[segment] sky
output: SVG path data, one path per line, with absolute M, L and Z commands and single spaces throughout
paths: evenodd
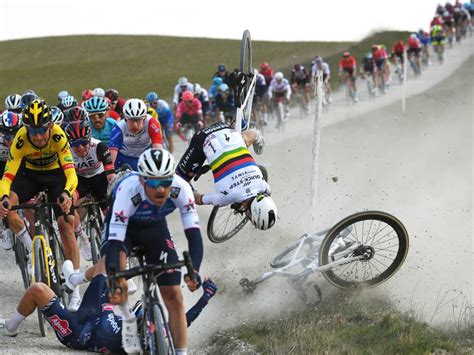
M 439 0 L 338 0 L 310 0 L 288 1 L 285 7 L 276 1 L 242 0 L 231 1 L 227 0 L 172 1 L 166 0 L 79 0 L 0 0 L 0 41 L 13 39 L 78 34 L 146 34 L 217 38 L 240 39 L 243 31 L 249 29 L 253 40 L 288 41 L 346 41 L 359 40 L 373 31 L 385 29 L 416 30 L 421 27 L 427 29 Z

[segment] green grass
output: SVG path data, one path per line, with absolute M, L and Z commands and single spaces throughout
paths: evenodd
M 13 92 L 21 93 L 28 89 L 33 89 L 48 101 L 56 102 L 56 95 L 59 90 L 66 89 L 78 98 L 84 89 L 98 87 L 118 89 L 123 97 L 143 97 L 149 90 L 155 90 L 165 99 L 169 100 L 172 96 L 173 89 L 179 77 L 186 76 L 193 82 L 198 82 L 205 87 L 209 87 L 212 74 L 216 71 L 217 63 L 226 63 L 229 69 L 237 68 L 240 51 L 240 40 L 231 40 L 153 36 L 80 36 L 54 37 L 8 41 L 0 42 L 0 99 Z M 282 70 L 288 75 L 293 64 L 298 63 L 309 64 L 315 55 L 321 55 L 327 59 L 333 71 L 337 69 L 337 62 L 342 52 L 348 48 L 358 57 L 369 50 L 371 43 L 384 43 L 390 46 L 399 38 L 405 38 L 409 33 L 397 32 L 384 32 L 373 36 L 358 43 L 342 42 L 275 42 L 253 41 L 253 64 L 257 66 L 265 60 L 276 70 Z
M 385 299 L 372 296 L 368 300 L 357 294 L 338 291 L 331 295 L 327 295 L 319 309 L 303 308 L 296 311 L 280 314 L 277 319 L 257 320 L 252 324 L 247 324 L 233 329 L 222 331 L 212 337 L 206 350 L 210 354 L 234 353 L 289 354 L 428 354 L 433 352 L 468 353 L 473 350 L 472 343 L 460 340 L 469 338 L 465 333 L 462 337 L 455 336 L 456 332 L 448 335 L 427 325 L 410 315 L 397 312 Z

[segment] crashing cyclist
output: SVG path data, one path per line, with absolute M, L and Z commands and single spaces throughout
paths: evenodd
M 74 160 L 69 148 L 68 142 L 64 132 L 59 126 L 52 123 L 51 111 L 48 105 L 40 99 L 32 101 L 29 106 L 25 108 L 23 115 L 23 126 L 17 133 L 10 148 L 10 156 L 7 162 L 4 175 L 0 183 L 0 192 L 3 202 L 0 206 L 0 217 L 8 216 L 9 227 L 18 239 L 25 244 L 27 251 L 32 252 L 32 241 L 24 222 L 16 211 L 9 211 L 10 207 L 19 203 L 27 202 L 46 187 L 50 199 L 58 202 L 53 208 L 57 221 L 61 238 L 65 251 L 65 259 L 72 261 L 75 270 L 79 270 L 80 264 L 79 250 L 74 233 L 74 218 L 69 218 L 73 195 L 78 181 L 74 166 Z M 71 309 L 77 309 L 80 303 L 80 294 L 78 289 L 71 297 L 70 304 Z M 17 174 L 23 159 L 27 162 L 22 174 Z
M 117 123 L 113 118 L 107 116 L 109 109 L 109 105 L 107 101 L 104 97 L 99 96 L 95 96 L 88 100 L 84 104 L 84 108 L 87 112 L 89 117 L 92 124 L 92 136 L 108 145 L 110 140 L 112 131 Z

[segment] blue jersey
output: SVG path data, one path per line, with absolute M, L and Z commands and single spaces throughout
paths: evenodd
M 99 140 L 103 142 L 109 147 L 109 143 L 113 128 L 114 128 L 117 123 L 113 118 L 107 117 L 103 128 L 99 130 L 96 129 L 92 123 L 91 125 L 92 137 Z
M 174 117 L 172 112 L 167 102 L 161 99 L 158 100 L 158 105 L 156 111 L 158 115 L 158 118 L 163 130 L 166 134 L 167 135 L 171 135 L 173 131 L 174 121 Z

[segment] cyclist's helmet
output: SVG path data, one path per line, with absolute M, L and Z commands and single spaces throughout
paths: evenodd
M 229 93 L 230 91 L 229 86 L 226 84 L 224 83 L 219 86 L 219 91 L 223 93 Z
M 371 52 L 370 52 L 366 54 L 365 57 L 365 58 L 369 60 L 373 58 L 373 56 Z
M 105 98 L 99 96 L 95 96 L 90 99 L 86 101 L 83 105 L 86 111 L 90 114 L 102 113 L 108 111 L 109 109 L 109 105 Z
M 180 86 L 184 86 L 188 85 L 189 82 L 187 78 L 185 77 L 181 77 L 180 79 L 179 77 L 178 84 Z
M 280 81 L 283 80 L 284 76 L 285 75 L 281 72 L 277 72 L 274 76 L 274 77 L 276 81 Z
M 260 65 L 260 69 L 265 70 L 266 70 L 270 67 L 269 66 L 267 62 L 265 62 Z
M 92 96 L 93 98 L 93 91 L 91 89 L 87 89 L 82 92 L 81 96 L 84 101 L 89 100 Z
M 296 71 L 300 71 L 301 69 L 301 65 L 299 64 L 295 64 L 294 67 L 295 72 Z
M 173 156 L 167 150 L 155 148 L 150 148 L 145 151 L 140 155 L 137 166 L 139 174 L 144 177 L 154 178 L 169 179 L 173 177 L 175 169 L 175 161 Z
M 38 99 L 38 96 L 36 94 L 32 93 L 24 93 L 21 99 L 21 104 L 23 108 L 26 108 L 32 102 L 37 99 Z
M 226 65 L 222 63 L 218 65 L 218 71 L 221 72 L 226 71 Z
M 23 111 L 23 124 L 28 127 L 37 128 L 46 126 L 51 123 L 52 119 L 52 114 L 50 109 L 48 105 L 44 101 L 40 99 L 36 99 L 29 104 Z
M 220 77 L 216 77 L 214 78 L 213 79 L 212 84 L 217 87 L 219 87 L 222 83 L 223 85 L 223 79 Z
M 58 92 L 57 97 L 59 101 L 61 101 L 66 97 L 70 95 L 67 90 L 62 90 Z
M 348 51 L 344 51 L 343 53 L 343 57 L 347 58 L 350 57 L 350 52 Z
M 126 101 L 123 107 L 123 115 L 125 119 L 137 120 L 138 119 L 143 119 L 146 117 L 147 113 L 147 107 L 143 100 L 135 98 L 133 98 Z
M 73 96 L 69 95 L 68 95 L 61 100 L 61 106 L 63 110 L 66 110 L 75 106 L 77 106 L 77 101 Z
M 98 97 L 104 97 L 105 95 L 105 90 L 99 87 L 94 89 L 93 90 L 93 96 Z
M 118 91 L 114 89 L 109 89 L 105 91 L 105 97 L 107 97 L 111 102 L 115 102 L 118 101 L 119 95 Z
M 372 52 L 373 51 L 377 51 L 379 48 L 379 46 L 375 44 L 374 43 L 371 47 Z
M 413 39 L 417 39 L 417 35 L 413 33 L 413 34 L 410 35 L 410 38 Z
M 20 129 L 22 124 L 21 123 L 20 115 L 16 113 L 8 111 L 4 111 L 0 116 L 0 131 L 2 134 L 11 136 L 16 134 L 16 132 Z
M 72 141 L 82 139 L 90 139 L 91 137 L 91 129 L 89 121 L 85 120 L 81 120 L 83 121 L 75 121 L 69 122 L 65 129 L 65 132 L 67 137 L 69 141 Z
M 182 99 L 184 102 L 188 101 L 192 101 L 194 98 L 194 94 L 190 91 L 185 91 L 182 96 Z
M 321 56 L 317 56 L 315 59 L 315 63 L 318 64 L 322 64 L 323 62 L 323 58 Z
M 75 106 L 64 112 L 64 118 L 65 124 L 67 121 L 67 123 L 75 121 L 89 120 L 89 117 L 87 111 L 83 108 L 79 106 Z
M 39 97 L 38 96 L 34 90 L 26 90 L 22 95 L 22 96 L 25 95 L 31 94 L 35 96 L 35 97 Z
M 250 206 L 251 220 L 255 227 L 261 230 L 265 230 L 271 228 L 275 223 L 277 219 L 277 208 L 272 198 L 263 194 L 258 194 L 253 200 Z
M 5 102 L 5 106 L 6 110 L 18 113 L 20 113 L 22 109 L 21 100 L 21 96 L 18 94 L 11 94 L 6 97 Z
M 200 84 L 197 83 L 193 85 L 193 91 L 194 95 L 199 96 L 201 95 L 202 91 L 202 86 L 201 88 Z
M 157 93 L 155 92 L 150 92 L 145 96 L 145 100 L 147 103 L 151 103 L 157 101 L 158 101 L 159 97 Z
M 52 115 L 52 122 L 56 124 L 61 125 L 64 118 L 64 116 L 63 112 L 59 107 L 55 106 L 51 106 L 50 108 Z

